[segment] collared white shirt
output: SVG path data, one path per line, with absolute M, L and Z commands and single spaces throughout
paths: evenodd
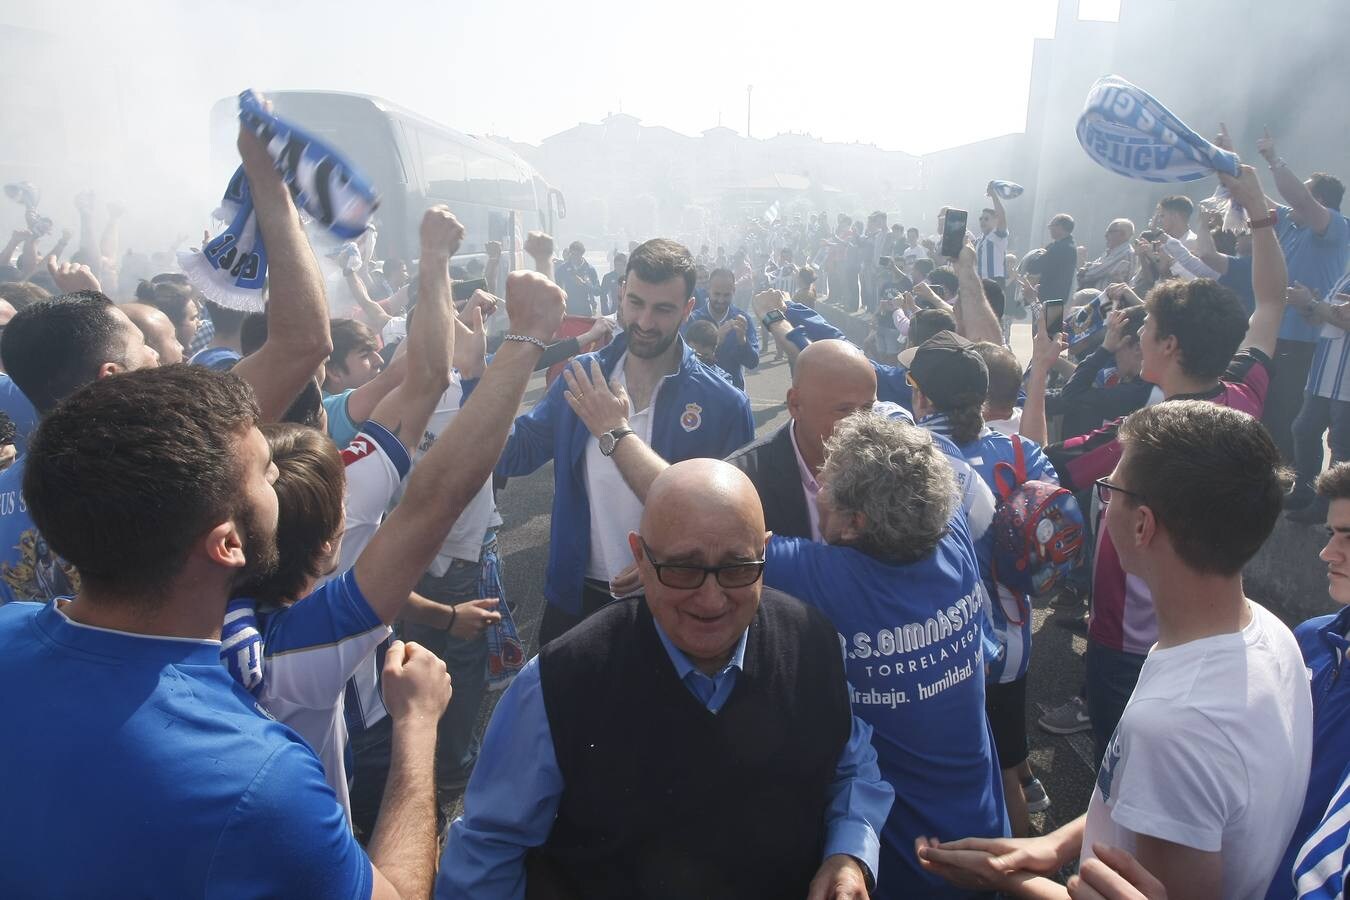
M 817 500 L 819 491 L 819 484 L 809 465 L 803 460 L 795 435 L 795 419 L 790 426 L 790 437 L 799 471 L 803 492 L 805 496 L 810 525 L 812 540 L 819 542 L 823 540 L 820 530 Z

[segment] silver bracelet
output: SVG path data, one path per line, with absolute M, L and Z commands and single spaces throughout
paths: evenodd
M 503 335 L 503 341 L 512 341 L 532 344 L 537 347 L 542 351 L 547 349 L 547 345 L 540 339 L 530 336 L 511 333 Z

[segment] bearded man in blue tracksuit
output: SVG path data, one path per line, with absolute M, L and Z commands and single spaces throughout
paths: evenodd
M 568 403 L 565 378 L 558 378 L 535 407 L 517 419 L 497 467 L 499 476 L 525 476 L 553 459 L 555 484 L 545 596 L 547 603 L 540 629 L 540 645 L 563 633 L 610 600 L 609 580 L 633 562 L 626 535 L 638 529 L 643 505 L 610 457 L 623 439 L 634 433 L 669 463 L 700 457 L 722 458 L 754 438 L 754 425 L 748 398 L 702 362 L 683 341 L 679 332 L 692 311 L 696 272 L 693 258 L 685 246 L 662 238 L 641 244 L 629 257 L 618 311 L 625 331 L 601 351 L 576 358 L 589 372 L 594 366 L 628 403 L 627 426 L 593 437 Z

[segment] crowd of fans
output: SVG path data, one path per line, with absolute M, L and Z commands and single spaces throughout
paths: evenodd
M 464 228 L 446 206 L 425 211 L 416 259 L 378 258 L 365 240 L 337 280 L 324 279 L 290 192 L 259 140 L 245 129 L 238 144 L 270 270 L 265 313 L 245 313 L 207 300 L 167 255 L 120 254 L 115 207 L 98 236 L 94 197 L 80 197 L 80 248 L 67 258 L 68 231 L 41 254 L 51 229 L 29 185 L 10 186 L 29 218 L 0 256 L 0 465 L 0 659 L 12 725 L 0 756 L 12 776 L 1 824 L 1 896 L 592 897 L 1342 897 L 1350 860 L 1350 699 L 1341 698 L 1350 613 L 1319 617 L 1293 631 L 1243 591 L 1242 573 L 1281 517 L 1325 525 L 1330 600 L 1350 607 L 1349 229 L 1334 176 L 1295 177 L 1267 135 L 1258 144 L 1280 204 L 1246 164 L 1207 201 L 1167 196 L 1147 228 L 1112 220 L 1099 253 L 1078 244 L 1071 214 L 1051 218 L 1046 245 L 1019 258 L 996 183 L 957 250 L 911 226 L 823 213 L 748 224 L 734 251 L 655 238 L 615 253 L 602 279 L 576 241 L 557 259 L 552 237 L 535 231 L 523 244 L 533 268 L 513 272 L 500 244 L 461 265 Z M 1054 601 L 1087 623 L 1082 695 L 1039 719 L 1055 735 L 1091 730 L 1100 766 L 1088 808 L 1037 835 L 1030 817 L 1053 803 L 1029 761 L 1027 729 L 1033 603 Z M 521 638 L 502 587 L 497 491 L 550 462 L 553 487 L 540 633 Z M 770 349 L 790 367 L 786 425 L 758 435 L 745 383 Z M 562 367 L 530 409 L 519 409 L 534 372 Z M 1010 326 L 1032 324 L 1030 360 L 1009 349 Z M 488 287 L 456 300 L 455 283 L 478 278 Z M 864 341 L 834 324 L 865 321 Z M 490 692 L 504 691 L 480 734 Z M 560 338 L 565 314 L 587 322 Z

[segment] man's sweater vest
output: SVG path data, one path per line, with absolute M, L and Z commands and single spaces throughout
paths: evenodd
M 838 635 L 823 615 L 788 596 L 766 588 L 749 630 L 743 669 L 726 704 L 714 715 L 680 682 L 643 599 L 615 602 L 540 651 L 541 685 L 555 752 L 565 785 L 555 824 L 546 842 L 527 856 L 528 898 L 749 898 L 803 897 L 822 860 L 827 793 L 852 724 Z

